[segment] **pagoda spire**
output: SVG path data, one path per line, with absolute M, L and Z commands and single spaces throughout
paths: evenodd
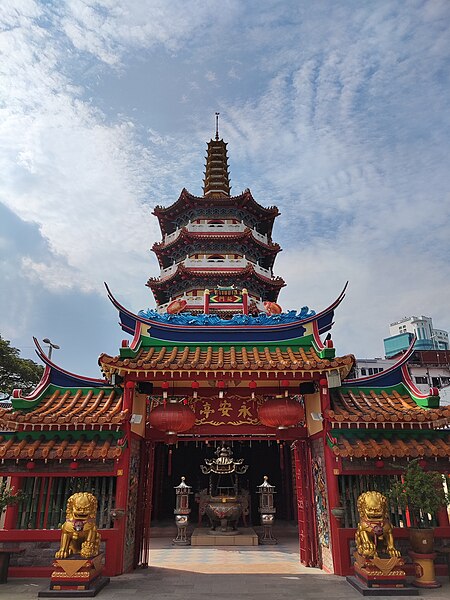
M 226 144 L 223 140 L 219 139 L 219 113 L 215 113 L 216 119 L 216 123 L 215 140 L 210 140 L 207 150 L 205 176 L 203 189 L 204 196 L 215 197 L 225 196 L 229 197 L 231 188 L 229 180 L 228 160 Z

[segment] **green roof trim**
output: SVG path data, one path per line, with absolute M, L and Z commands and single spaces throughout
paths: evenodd
M 134 350 L 129 347 L 121 347 L 119 353 L 120 358 L 135 358 L 141 350 L 153 347 L 157 348 L 170 347 L 170 348 L 177 347 L 183 349 L 190 346 L 193 347 L 203 346 L 205 350 L 209 347 L 220 347 L 227 351 L 233 347 L 238 351 L 242 348 L 249 350 L 256 348 L 264 350 L 264 348 L 280 348 L 281 351 L 285 351 L 289 347 L 297 346 L 302 348 L 309 347 L 314 347 L 312 334 L 304 337 L 294 338 L 290 340 L 277 341 L 253 342 L 246 344 L 241 342 L 235 343 L 209 342 L 181 342 L 169 341 L 167 342 L 153 338 L 142 336 L 139 342 Z M 320 356 L 320 358 L 334 358 L 335 349 L 324 349 L 323 353 L 330 350 L 334 353 L 331 355 Z

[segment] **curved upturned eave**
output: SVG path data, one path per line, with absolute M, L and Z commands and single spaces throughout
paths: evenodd
M 333 322 L 334 311 L 344 299 L 348 285 L 347 281 L 339 297 L 328 307 L 319 313 L 309 317 L 288 323 L 269 325 L 249 325 L 225 326 L 197 325 L 190 327 L 186 325 L 171 324 L 144 318 L 133 313 L 124 307 L 117 301 L 106 283 L 104 284 L 107 291 L 108 297 L 119 313 L 121 328 L 128 334 L 135 336 L 139 328 L 138 324 L 148 325 L 153 328 L 170 331 L 188 331 L 216 334 L 235 331 L 257 331 L 270 333 L 271 332 L 284 332 L 297 329 L 313 321 L 317 321 L 317 331 L 321 334 L 325 333 L 331 329 Z
M 379 373 L 354 379 L 347 379 L 342 382 L 342 387 L 349 388 L 384 388 L 393 386 L 403 382 L 412 393 L 414 387 L 414 395 L 420 397 L 428 397 L 428 394 L 422 394 L 410 380 L 412 387 L 405 381 L 403 368 L 411 357 L 414 351 L 414 345 L 417 339 L 415 335 L 409 347 L 396 363 L 387 369 Z
M 49 385 L 54 385 L 59 387 L 76 388 L 111 387 L 104 379 L 91 378 L 75 374 L 60 367 L 48 358 L 36 337 L 32 337 L 36 347 L 35 352 L 40 359 L 45 365 L 44 373 L 36 387 L 29 395 L 23 397 L 20 389 L 13 391 L 13 407 L 15 399 L 20 401 L 33 402 L 38 398 Z

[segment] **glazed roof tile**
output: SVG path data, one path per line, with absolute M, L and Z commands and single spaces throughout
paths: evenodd
M 350 370 L 354 361 L 354 356 L 348 355 L 329 360 L 320 358 L 313 348 L 307 349 L 296 347 L 276 348 L 249 346 L 225 348 L 221 346 L 205 346 L 169 346 L 142 348 L 134 358 L 112 357 L 103 353 L 99 358 L 99 362 L 105 374 L 122 373 L 129 373 L 144 374 L 148 372 L 161 372 L 177 370 L 190 371 L 264 371 L 282 371 L 318 373 L 324 372 L 334 369 L 338 369 L 344 378 Z
M 105 440 L 96 435 L 91 439 L 84 435 L 77 440 L 71 437 L 63 439 L 56 435 L 52 436 L 47 434 L 35 439 L 29 436 L 21 439 L 16 435 L 8 436 L 0 434 L 0 459 L 29 460 L 36 460 L 67 459 L 71 460 L 80 459 L 116 459 L 122 454 L 122 448 L 117 443 L 112 435 L 107 436 Z
M 414 438 L 389 437 L 361 439 L 354 437 L 349 438 L 337 435 L 332 446 L 332 452 L 337 456 L 344 458 L 402 458 L 406 457 L 415 458 L 425 457 L 430 458 L 441 458 L 450 457 L 450 432 L 441 437 L 435 437 L 431 440 L 426 438 Z
M 0 409 L 0 426 L 9 430 L 34 429 L 38 427 L 43 429 L 68 428 L 77 426 L 104 427 L 118 426 L 124 422 L 128 411 L 123 411 L 122 396 L 116 390 L 107 388 L 103 389 L 78 390 L 57 388 L 44 393 L 38 405 L 32 410 Z
M 402 394 L 395 390 L 386 391 L 362 390 L 349 390 L 345 388 L 333 391 L 332 396 L 331 408 L 325 414 L 332 422 L 341 423 L 398 423 L 402 425 L 406 423 L 417 424 L 427 424 L 433 426 L 440 426 L 450 423 L 450 406 L 435 409 L 423 408 L 417 405 L 406 391 Z

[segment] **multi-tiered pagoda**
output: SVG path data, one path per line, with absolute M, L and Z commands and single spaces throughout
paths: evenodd
M 265 474 L 276 487 L 277 518 L 297 523 L 301 563 L 342 575 L 351 573 L 352 548 L 357 518 L 356 500 L 360 492 L 369 489 L 387 490 L 411 458 L 419 458 L 423 467 L 448 474 L 450 461 L 450 408 L 441 408 L 437 389 L 423 395 L 412 383 L 406 366 L 412 348 L 391 368 L 368 378 L 347 379 L 354 364 L 353 355 L 337 356 L 331 336 L 335 313 L 346 292 L 317 314 L 307 308 L 282 312 L 277 297 L 285 282 L 271 271 L 280 247 L 272 241 L 272 227 L 279 210 L 260 206 L 248 190 L 231 197 L 226 145 L 217 134 L 208 144 L 203 196 L 197 198 L 184 189 L 174 205 L 154 209 L 162 231 L 162 241 L 153 245 L 162 271 L 148 282 L 156 300 L 156 308 L 136 313 L 120 305 L 108 289 L 108 294 L 119 315 L 121 327 L 127 335 L 116 356 L 100 355 L 99 363 L 103 379 L 89 379 L 66 372 L 53 363 L 37 344 L 37 353 L 46 366 L 41 383 L 29 397 L 15 391 L 12 409 L 0 409 L 0 474 L 26 493 L 21 502 L 7 511 L 0 543 L 20 543 L 26 553 L 12 557 L 10 576 L 48 576 L 59 538 L 58 526 L 64 519 L 65 500 L 75 491 L 92 491 L 99 499 L 99 524 L 106 547 L 106 574 L 115 575 L 146 562 L 152 521 L 173 516 L 175 487 L 183 474 L 197 493 L 207 486 L 198 468 L 205 458 L 213 458 L 216 444 L 232 445 L 249 466 L 244 484 L 248 493 L 251 525 L 258 526 L 256 491 Z M 396 539 L 404 540 L 408 513 L 391 507 Z M 436 515 L 436 538 L 450 537 L 447 512 Z M 445 573 L 445 565 L 438 565 L 438 573 Z
M 158 218 L 163 240 L 153 245 L 161 270 L 159 278 L 150 278 L 147 285 L 152 289 L 159 312 L 184 310 L 193 313 L 215 313 L 225 317 L 240 311 L 247 314 L 265 301 L 276 302 L 280 290 L 285 284 L 282 278 L 273 276 L 273 265 L 280 246 L 271 240 L 274 219 L 279 215 L 277 207 L 264 208 L 255 201 L 248 189 L 238 196 L 231 197 L 226 143 L 217 136 L 208 143 L 203 197 L 192 196 L 185 188 L 176 202 L 168 208 L 157 206 L 154 213 Z

